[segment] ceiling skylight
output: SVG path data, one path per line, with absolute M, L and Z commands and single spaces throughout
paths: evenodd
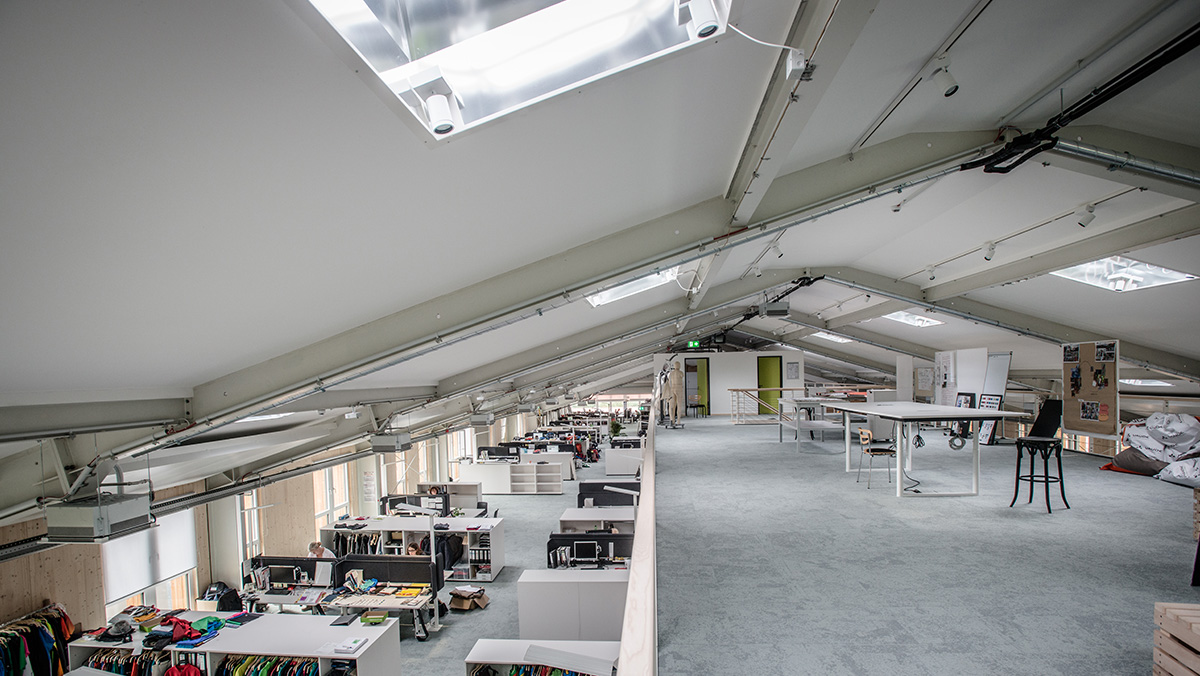
M 945 324 L 941 321 L 924 315 L 920 315 L 902 311 L 898 311 L 883 316 L 884 318 L 922 328 Z
M 445 138 L 564 92 L 724 33 L 731 0 L 490 0 L 485 3 L 457 3 L 440 0 L 308 0 L 431 135 Z
M 839 336 L 821 331 L 810 334 L 814 337 L 819 338 L 837 343 L 847 343 L 852 342 L 850 339 Z
M 1196 276 L 1118 256 L 1112 256 L 1107 258 L 1052 272 L 1053 275 L 1116 292 L 1122 292 L 1158 286 L 1196 279 Z
M 1171 383 L 1162 380 L 1146 379 L 1119 379 L 1120 383 L 1133 386 L 1146 387 L 1172 387 Z
M 586 296 L 586 300 L 594 307 L 596 307 L 622 299 L 666 284 L 676 280 L 680 268 L 676 267 L 660 272 L 590 295 Z

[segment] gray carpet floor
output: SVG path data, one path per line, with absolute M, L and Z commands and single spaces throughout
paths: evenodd
M 1064 452 L 1068 510 L 1054 491 L 1050 515 L 1040 492 L 1029 505 L 1026 486 L 1013 508 L 1014 446 L 984 447 L 979 497 L 898 500 L 883 470 L 876 469 L 870 489 L 845 472 L 841 441 L 780 443 L 775 426 L 733 426 L 726 417 L 688 421 L 686 429 L 657 432 L 657 528 L 660 675 L 737 674 L 1148 674 L 1152 663 L 1153 604 L 1157 601 L 1200 603 L 1200 593 L 1189 586 L 1193 558 L 1191 489 L 1147 478 L 1097 470 L 1106 458 Z M 951 451 L 941 433 L 929 432 L 911 474 L 925 492 L 970 488 L 969 450 Z

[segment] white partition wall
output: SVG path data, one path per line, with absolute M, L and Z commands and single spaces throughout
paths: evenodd
M 675 356 L 682 366 L 683 358 L 708 358 L 710 415 L 731 415 L 729 389 L 750 389 L 758 387 L 758 357 L 781 356 L 783 372 L 781 385 L 785 388 L 802 388 L 804 384 L 804 360 L 802 351 L 783 350 L 772 352 L 738 352 L 688 353 Z M 670 354 L 658 354 L 653 357 L 654 374 L 658 373 L 671 356 Z M 794 373 L 789 374 L 788 363 L 797 363 Z M 788 378 L 795 374 L 797 378 Z

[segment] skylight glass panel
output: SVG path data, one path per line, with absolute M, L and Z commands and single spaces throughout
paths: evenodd
M 814 337 L 819 338 L 837 343 L 847 343 L 852 342 L 850 339 L 839 336 L 821 331 L 810 334 Z
M 944 324 L 944 322 L 928 316 L 915 314 L 903 311 L 898 311 L 883 316 L 884 318 L 922 328 Z
M 1120 293 L 1196 279 L 1195 276 L 1167 268 L 1150 265 L 1139 261 L 1118 256 L 1112 256 L 1107 258 L 1052 272 L 1053 275 Z
M 308 0 L 319 13 L 425 129 L 437 139 L 451 136 L 548 98 L 725 33 L 730 0 L 492 0 L 482 3 L 454 3 L 443 0 Z
M 678 275 L 679 268 L 677 266 L 670 269 L 657 273 L 590 295 L 586 296 L 586 300 L 594 307 L 596 307 L 632 296 L 675 281 Z
M 1172 387 L 1171 383 L 1162 380 L 1146 379 L 1119 379 L 1120 383 L 1133 386 L 1146 387 Z

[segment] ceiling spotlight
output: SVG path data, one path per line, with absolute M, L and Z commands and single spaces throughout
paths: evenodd
M 942 92 L 944 97 L 949 97 L 954 95 L 958 91 L 959 86 L 954 78 L 949 72 L 950 62 L 948 54 L 943 54 L 934 61 L 935 69 L 931 75 L 938 90 Z
M 753 266 L 749 272 L 756 277 L 761 277 L 762 273 L 761 269 L 757 266 Z
M 777 258 L 782 258 L 784 254 L 778 244 L 779 243 L 773 243 L 769 249 L 770 252 L 775 254 Z
M 994 256 L 996 248 L 996 242 L 987 242 L 984 246 L 984 257 L 983 255 L 985 261 L 991 261 Z
M 715 10 L 712 0 L 688 0 L 680 3 L 678 8 L 687 10 L 686 17 L 681 11 L 680 15 L 681 23 L 687 23 L 689 28 L 695 31 L 696 36 L 700 38 L 707 38 L 716 33 L 721 26 Z
M 399 95 L 414 109 L 423 109 L 429 130 L 437 136 L 443 136 L 453 131 L 459 120 L 462 101 L 442 75 L 440 68 L 435 66 L 416 73 L 407 80 L 410 88 Z
M 935 279 L 935 266 L 931 265 L 926 267 L 925 271 L 928 275 L 928 279 L 932 281 Z
M 1095 218 L 1094 209 L 1095 211 L 1095 205 L 1089 204 L 1074 212 L 1074 216 L 1079 226 L 1084 227 L 1090 224 Z

